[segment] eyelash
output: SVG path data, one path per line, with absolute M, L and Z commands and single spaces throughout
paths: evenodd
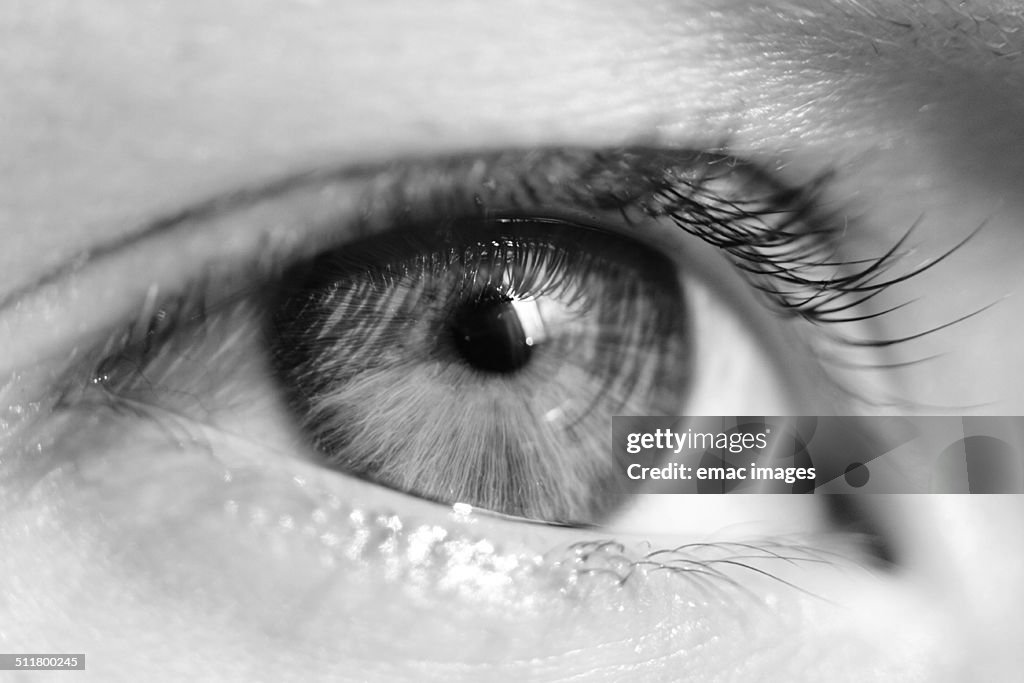
M 583 541 L 572 544 L 568 550 L 577 574 L 608 577 L 619 586 L 624 586 L 638 575 L 660 572 L 668 572 L 688 579 L 693 587 L 702 592 L 716 592 L 723 598 L 742 594 L 753 598 L 756 604 L 759 597 L 742 583 L 728 576 L 718 567 L 739 568 L 763 576 L 814 597 L 819 597 L 757 565 L 764 561 L 772 562 L 779 561 L 795 565 L 809 563 L 834 565 L 840 560 L 850 561 L 849 548 L 825 549 L 837 546 L 820 538 L 810 539 L 814 546 L 791 538 L 775 539 L 763 538 L 754 543 L 724 542 L 696 542 L 669 548 L 654 549 L 644 553 L 631 552 L 620 542 L 612 540 Z M 853 535 L 843 540 L 851 544 L 857 542 Z
M 928 262 L 885 279 L 908 253 L 905 248 L 918 223 L 914 223 L 883 253 L 875 258 L 836 259 L 838 239 L 850 229 L 842 212 L 823 213 L 823 195 L 834 173 L 826 170 L 799 192 L 778 186 L 772 194 L 760 199 L 728 201 L 724 209 L 708 210 L 692 197 L 701 193 L 701 187 L 687 188 L 695 194 L 681 193 L 670 185 L 658 191 L 666 198 L 662 212 L 673 219 L 678 227 L 725 251 L 739 270 L 746 274 L 752 287 L 765 295 L 776 310 L 785 316 L 796 316 L 821 329 L 882 318 L 913 304 L 912 300 L 897 302 L 884 309 L 845 317 L 841 314 L 856 310 L 900 284 L 908 283 L 939 265 L 970 242 L 984 227 L 983 223 L 957 243 Z M 898 337 L 869 339 L 855 338 L 831 330 L 823 335 L 840 348 L 890 348 L 909 343 L 965 321 L 993 307 L 993 302 L 962 316 L 913 334 Z M 898 398 L 865 396 L 824 369 L 833 386 L 854 402 L 873 408 L 892 407 L 907 409 L 958 410 L 964 406 L 933 406 Z M 897 369 L 933 360 L 933 355 L 899 363 L 860 365 L 844 362 L 840 357 L 813 349 L 821 365 L 851 369 Z M 767 210 L 746 210 L 744 204 L 765 203 Z M 810 231 L 789 229 L 793 226 L 814 226 Z M 764 219 L 777 219 L 773 226 Z

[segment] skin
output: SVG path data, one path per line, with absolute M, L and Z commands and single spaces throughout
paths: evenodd
M 796 186 L 835 168 L 829 195 L 858 217 L 852 253 L 879 254 L 918 219 L 915 259 L 937 258 L 983 222 L 986 228 L 948 263 L 909 283 L 899 296 L 919 303 L 877 323 L 886 337 L 912 335 L 1000 301 L 989 313 L 870 359 L 895 362 L 942 354 L 941 359 L 867 381 L 914 402 L 954 407 L 953 414 L 1020 415 L 1024 409 L 1020 282 L 1024 125 L 1019 20 L 997 3 L 980 3 L 967 15 L 938 2 L 893 9 L 853 2 L 814 7 L 789 2 L 756 9 L 740 2 L 622 3 L 437 3 L 409 8 L 400 3 L 104 2 L 37 2 L 2 10 L 0 126 L 0 296 L 16 291 L 82 251 L 135 231 L 144 220 L 231 188 L 316 165 L 378 161 L 398 156 L 547 145 L 613 146 L 632 142 L 703 149 L 722 145 Z M 639 575 L 624 591 L 587 573 L 582 585 L 565 578 L 573 540 L 614 537 L 461 514 L 322 470 L 300 459 L 274 457 L 297 441 L 275 401 L 266 399 L 231 416 L 232 436 L 209 433 L 216 457 L 148 427 L 89 422 L 70 438 L 53 427 L 38 468 L 25 465 L 24 437 L 7 425 L 0 446 L 0 511 L 0 612 L 0 651 L 86 653 L 95 680 L 206 676 L 249 679 L 508 678 L 621 680 L 1011 680 L 1021 665 L 1024 540 L 1020 497 L 893 496 L 871 500 L 870 513 L 898 551 L 898 568 L 865 572 L 854 561 L 757 565 L 815 596 L 739 566 L 723 570 L 746 589 L 708 598 L 686 579 L 664 572 Z M 136 254 L 76 293 L 0 314 L 0 344 L 17 376 L 0 397 L 14 405 L 46 394 L 48 366 L 64 364 L 114 291 L 146 284 L 155 262 L 188 264 L 173 250 Z M 826 530 L 812 503 L 780 498 L 719 501 L 693 497 L 649 518 L 689 520 L 660 529 L 655 546 Z M 385 550 L 348 557 L 322 539 L 333 526 L 350 534 L 352 509 L 386 517 L 364 525 L 377 538 L 407 544 L 442 527 L 450 554 L 469 542 L 489 544 L 423 579 Z M 632 552 L 647 540 L 641 514 L 623 539 Z M 265 381 L 246 376 L 251 395 L 273 391 Z M 48 344 L 64 349 L 63 356 L 32 357 Z

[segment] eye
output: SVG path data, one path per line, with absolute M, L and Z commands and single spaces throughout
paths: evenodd
M 193 231 L 195 259 L 185 286 L 173 286 L 183 264 L 182 246 L 163 283 L 157 258 L 138 312 L 114 336 L 101 337 L 66 373 L 57 409 L 97 416 L 100 410 L 149 419 L 179 443 L 201 443 L 204 428 L 264 441 L 283 454 L 301 453 L 337 470 L 434 501 L 471 504 L 518 517 L 572 524 L 606 523 L 621 501 L 608 484 L 618 464 L 609 459 L 608 434 L 613 414 L 748 413 L 785 414 L 796 396 L 816 398 L 820 393 L 794 391 L 795 384 L 832 386 L 832 380 L 814 360 L 815 328 L 837 312 L 858 307 L 857 283 L 882 280 L 891 252 L 862 261 L 837 258 L 836 222 L 816 204 L 817 185 L 801 192 L 780 185 L 758 169 L 718 154 L 628 148 L 614 151 L 552 150 L 447 158 L 301 176 L 192 210 L 152 228 Z
M 613 414 L 672 415 L 682 411 L 693 366 L 690 320 L 675 266 L 666 256 L 627 237 L 554 219 L 485 219 L 452 221 L 383 235 L 326 255 L 286 272 L 269 335 L 273 360 L 294 411 L 324 461 L 335 469 L 434 500 L 459 502 L 525 518 L 568 523 L 600 521 L 606 514 L 621 475 L 607 445 L 607 423 Z

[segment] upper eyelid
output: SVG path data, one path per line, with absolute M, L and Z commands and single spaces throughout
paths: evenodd
M 650 190 L 650 178 L 669 172 L 703 171 L 784 194 L 787 190 L 758 168 L 724 154 L 690 150 L 635 147 L 600 149 L 562 147 L 437 156 L 313 169 L 219 195 L 141 225 L 126 237 L 90 249 L 0 299 L 0 330 L 7 338 L 32 340 L 20 354 L 9 348 L 4 371 L 57 354 L 75 333 L 81 334 L 82 322 L 59 312 L 75 306 L 91 310 L 91 331 L 108 328 L 129 315 L 143 313 L 156 302 L 185 289 L 185 282 L 220 268 L 248 274 L 272 269 L 274 259 L 307 257 L 344 239 L 346 230 L 381 231 L 388 225 L 352 225 L 369 215 L 379 223 L 395 217 L 386 210 L 373 217 L 373 202 L 404 202 L 418 208 L 432 192 L 468 211 L 480 197 L 450 196 L 473 179 L 478 183 L 486 179 L 480 174 L 492 173 L 527 205 L 547 209 L 537 187 L 555 184 L 551 177 L 535 183 L 528 178 L 537 168 L 558 176 L 562 182 L 587 188 L 562 202 L 570 204 L 588 196 L 619 199 L 616 193 Z M 135 279 L 121 277 L 114 283 L 106 270 L 118 275 L 126 270 L 145 274 Z M 171 242 L 174 249 L 158 250 L 160 242 Z M 600 211 L 614 207 L 586 206 L 583 210 Z M 199 263 L 183 273 L 181 262 Z M 42 319 L 46 330 L 32 330 Z
M 176 211 L 143 223 L 124 236 L 84 250 L 67 259 L 32 281 L 8 291 L 0 300 L 0 315 L 25 296 L 93 263 L 155 238 L 198 222 L 203 223 L 212 221 L 258 202 L 270 201 L 302 189 L 327 187 L 336 183 L 365 182 L 389 169 L 403 164 L 402 159 L 373 164 L 352 164 L 301 171 L 266 182 L 236 189 L 196 202 Z M 688 156 L 704 158 L 704 164 L 708 158 L 716 157 L 749 174 L 757 174 L 762 183 L 770 179 L 754 167 L 727 156 L 698 151 L 623 148 L 630 151 L 646 151 L 652 160 L 657 160 L 660 154 L 671 155 L 671 160 L 666 156 L 666 166 L 679 164 L 679 160 Z M 419 165 L 435 163 L 441 168 L 461 160 L 459 156 L 443 155 L 434 160 L 408 160 Z M 539 155 L 559 152 L 563 147 L 550 150 L 531 150 L 526 154 Z M 482 158 L 483 154 L 467 154 L 465 159 Z M 586 150 L 586 152 L 600 154 L 600 150 Z

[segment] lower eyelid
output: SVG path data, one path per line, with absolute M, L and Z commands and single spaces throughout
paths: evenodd
M 545 629 L 535 630 L 506 646 L 529 656 L 562 654 L 573 646 L 572 633 L 590 643 L 597 628 L 625 642 L 640 637 L 651 656 L 674 656 L 704 648 L 710 633 L 716 642 L 746 642 L 752 628 L 770 632 L 782 624 L 794 634 L 836 609 L 829 601 L 875 588 L 876 579 L 857 566 L 856 552 L 827 537 L 752 538 L 742 530 L 733 530 L 734 543 L 723 541 L 724 517 L 703 518 L 714 533 L 653 542 L 621 537 L 615 542 L 604 532 L 545 528 L 450 510 L 328 472 L 315 465 L 281 457 L 244 437 L 210 430 L 201 449 L 183 447 L 156 424 L 149 424 L 144 432 L 118 429 L 113 421 L 106 443 L 96 443 L 92 455 L 73 447 L 75 461 L 45 483 L 31 502 L 48 510 L 39 519 L 66 538 L 92 539 L 89 557 L 103 565 L 127 593 L 144 595 L 148 604 L 190 605 L 197 595 L 210 596 L 202 607 L 237 615 L 246 628 L 281 633 L 339 651 L 346 643 L 323 642 L 326 633 L 363 632 L 379 609 L 379 596 L 403 592 L 406 619 L 443 620 L 443 624 L 488 622 L 499 631 L 536 623 L 555 630 L 584 621 L 588 628 L 569 630 L 555 642 L 544 641 Z M 404 654 L 431 659 L 462 656 L 466 642 L 457 651 L 417 650 L 414 642 L 402 646 Z M 386 640 L 380 647 L 396 646 L 391 630 L 370 630 Z M 708 536 L 716 539 L 711 545 L 691 544 Z
M 801 541 L 796 538 L 747 540 L 746 535 L 734 534 L 736 541 L 723 541 L 719 532 L 714 543 L 673 543 L 664 547 L 640 540 L 610 540 L 601 532 L 525 526 L 461 508 L 448 509 L 321 470 L 317 466 L 276 457 L 253 442 L 209 429 L 202 437 L 203 448 L 184 446 L 155 423 L 112 433 L 49 474 L 24 503 L 25 507 L 40 506 L 58 516 L 73 515 L 77 522 L 64 521 L 59 525 L 108 525 L 101 534 L 84 532 L 82 538 L 106 538 L 115 557 L 125 552 L 140 557 L 182 552 L 179 537 L 194 548 L 218 546 L 230 554 L 232 546 L 268 549 L 275 562 L 289 564 L 302 556 L 325 572 L 370 570 L 361 580 L 371 580 L 383 568 L 386 581 L 434 600 L 458 599 L 480 609 L 488 606 L 505 611 L 547 609 L 552 598 L 572 604 L 594 598 L 630 602 L 649 590 L 669 590 L 706 609 L 759 603 L 766 591 L 780 596 L 800 589 L 784 578 L 794 564 L 851 566 L 852 549 L 835 555 L 824 548 L 836 540 Z M 140 446 L 150 453 L 137 456 Z
M 352 509 L 317 480 L 317 470 L 288 468 L 270 478 L 240 469 L 228 483 L 204 454 L 192 454 L 190 473 L 169 465 L 151 492 L 193 508 L 147 519 L 121 513 L 119 506 L 142 503 L 143 492 L 127 497 L 95 487 L 90 495 L 67 495 L 43 512 L 27 510 L 29 541 L 69 551 L 55 557 L 60 571 L 25 578 L 55 596 L 65 596 L 68 585 L 98 586 L 105 611 L 116 605 L 140 603 L 169 623 L 186 625 L 190 634 L 222 636 L 223 619 L 231 620 L 231 637 L 256 637 L 299 658 L 316 653 L 359 661 L 377 649 L 397 660 L 451 667 L 462 676 L 475 664 L 494 666 L 499 652 L 505 672 L 520 662 L 553 661 L 602 643 L 603 659 L 577 662 L 583 671 L 594 671 L 618 661 L 672 662 L 680 672 L 700 668 L 700 660 L 740 662 L 759 655 L 765 642 L 788 650 L 840 643 L 835 652 L 874 653 L 873 665 L 883 672 L 902 658 L 883 643 L 932 647 L 930 630 L 901 633 L 887 626 L 863 643 L 860 630 L 846 626 L 850 607 L 877 609 L 884 585 L 849 561 L 792 540 L 777 546 L 760 539 L 748 545 L 724 545 L 655 554 L 647 565 L 648 547 L 593 537 L 571 548 L 564 529 L 546 535 L 516 527 L 519 539 L 498 544 L 487 539 L 508 536 L 504 523 L 471 516 L 455 521 L 449 513 L 390 515 L 386 503 L 362 507 L 362 522 L 352 523 Z M 466 629 L 457 641 L 443 637 L 453 629 Z M 68 475 L 59 488 L 85 483 Z M 55 574 L 62 586 L 45 586 L 46 577 Z M 173 449 L 155 456 L 189 457 Z M 93 480 L 103 472 L 94 470 L 84 474 Z M 800 671 L 821 661 L 801 662 Z M 846 610 L 829 601 L 848 601 Z M 242 505 L 242 495 L 259 501 Z M 436 542 L 438 528 L 447 536 Z

